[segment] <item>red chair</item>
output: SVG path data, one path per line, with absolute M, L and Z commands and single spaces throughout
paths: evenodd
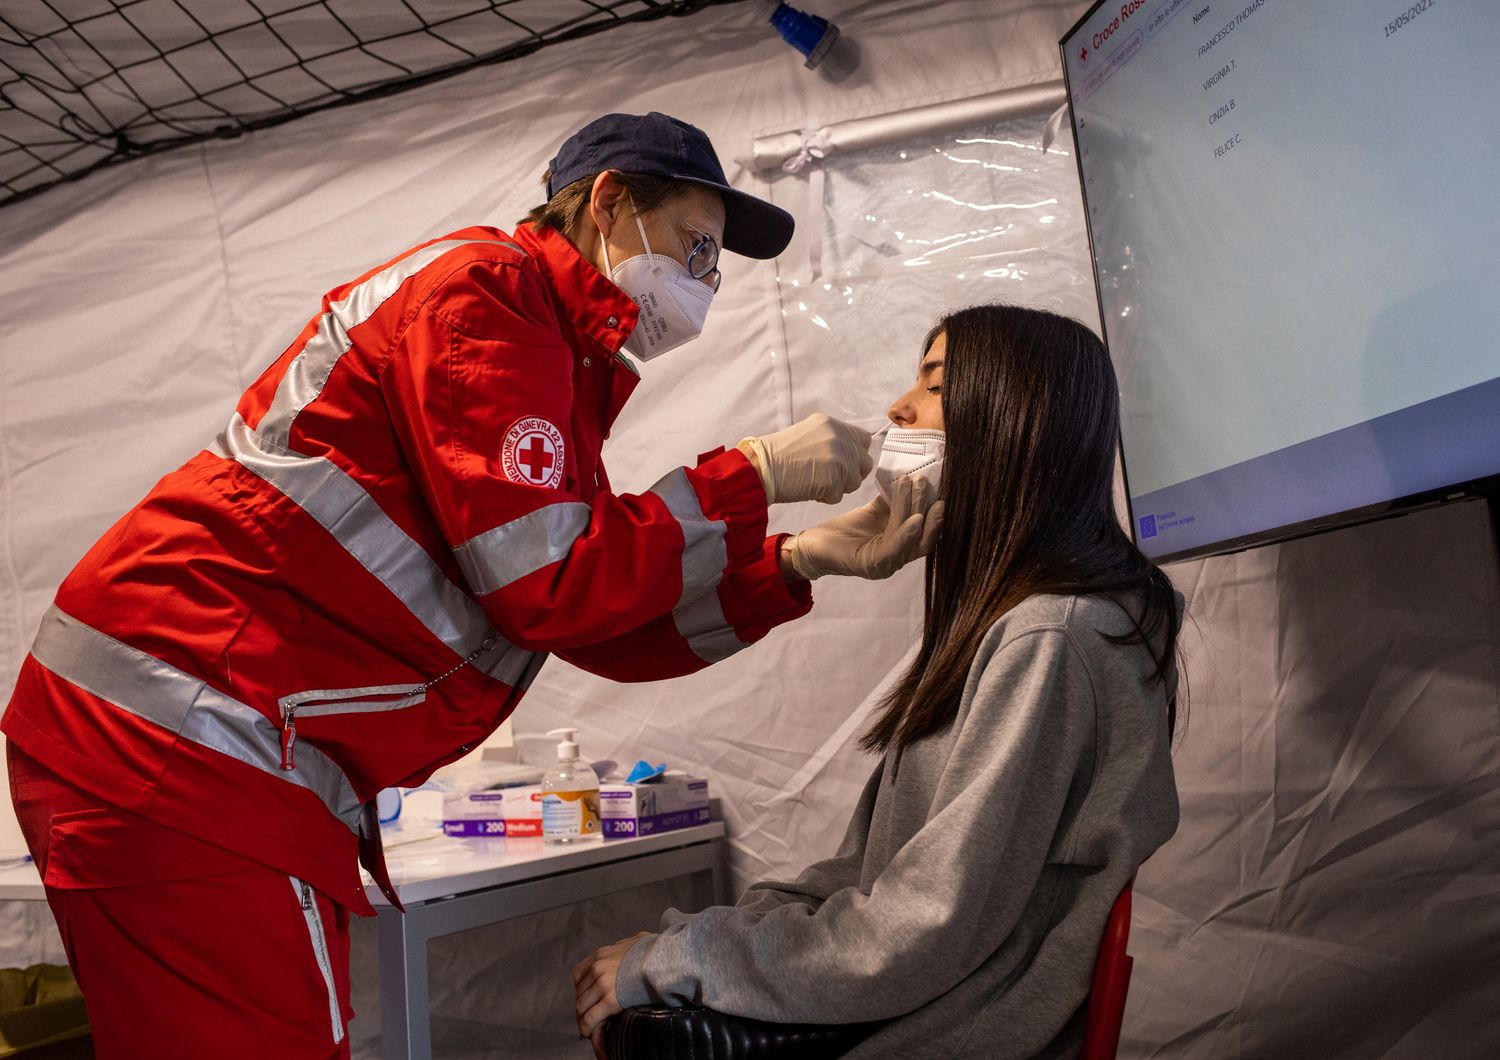
M 1126 952 L 1132 912 L 1132 879 L 1126 885 L 1113 906 L 1101 942 L 1090 993 L 1080 1060 L 1114 1060 L 1117 1054 L 1129 984 L 1134 959 Z

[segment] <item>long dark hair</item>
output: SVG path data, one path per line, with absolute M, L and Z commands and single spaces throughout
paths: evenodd
M 923 637 L 915 660 L 885 698 L 876 719 L 860 741 L 868 751 L 897 751 L 948 724 L 956 715 L 967 676 L 984 636 L 1001 616 L 1031 595 L 1050 593 L 1101 594 L 1119 603 L 1134 625 L 1133 633 L 1110 640 L 1143 645 L 1155 662 L 1149 681 L 1168 684 L 1168 726 L 1175 731 L 1177 706 L 1176 657 L 1180 624 L 1175 592 L 1165 574 L 1136 548 L 1117 520 L 1113 502 L 1114 467 L 1119 435 L 1119 394 L 1113 368 L 1102 342 L 1079 322 L 1041 310 L 995 304 L 964 308 L 943 318 L 927 336 L 923 357 L 939 335 L 946 335 L 942 390 L 946 451 L 942 487 L 945 509 L 942 537 L 928 559 Z

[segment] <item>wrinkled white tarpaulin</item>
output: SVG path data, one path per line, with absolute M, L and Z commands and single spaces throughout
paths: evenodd
M 7 688 L 58 581 L 115 517 L 217 432 L 240 390 L 295 336 L 323 291 L 418 241 L 477 221 L 507 226 L 541 198 L 540 175 L 562 136 L 607 109 L 664 109 L 705 127 L 726 159 L 752 159 L 755 142 L 812 131 L 1058 80 L 1056 41 L 1085 4 L 806 0 L 861 45 L 863 70 L 841 86 L 826 86 L 742 6 L 615 31 L 377 102 L 115 168 L 0 212 L 0 682 Z M 1492 1057 L 1500 1050 L 1500 795 L 1497 791 L 1500 581 L 1484 510 L 1467 505 L 1177 568 L 1173 575 L 1192 601 L 1191 722 L 1177 755 L 1184 824 L 1139 876 L 1133 946 L 1137 961 L 1121 1055 L 1197 1058 Z M 730 166 L 731 180 L 787 206 L 799 217 L 798 239 L 778 263 L 730 262 L 703 340 L 655 363 L 605 451 L 615 482 L 641 490 L 667 467 L 816 410 L 873 421 L 910 382 L 921 337 L 939 312 L 973 300 L 1010 298 L 1097 320 L 1070 136 L 1039 151 L 1048 106 L 1029 116 L 912 133 L 820 159 L 822 196 L 809 202 L 810 173 Z M 822 582 L 815 613 L 727 663 L 687 680 L 626 688 L 550 662 L 515 720 L 523 734 L 578 720 L 588 755 L 666 760 L 711 776 L 733 834 L 735 882 L 788 873 L 833 850 L 870 761 L 852 746 L 868 704 L 896 668 L 921 619 L 917 570 L 883 583 Z M 674 894 L 664 887 L 442 941 L 432 948 L 438 1056 L 587 1057 L 571 1032 L 567 967 L 592 947 L 648 925 Z M 55 949 L 38 909 L 3 909 L 1 963 L 23 964 Z M 373 1055 L 372 923 L 356 924 L 356 1054 Z M 784 529 L 828 513 L 811 504 L 774 513 Z

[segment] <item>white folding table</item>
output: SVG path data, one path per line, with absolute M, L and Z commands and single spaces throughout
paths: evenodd
M 656 882 L 690 875 L 694 882 L 693 900 L 698 908 L 726 901 L 724 823 L 716 821 L 672 832 L 558 848 L 544 846 L 540 838 L 439 840 L 389 847 L 387 859 L 393 885 L 407 911 L 403 917 L 372 884 L 366 892 L 376 906 L 383 1050 L 386 1060 L 431 1060 L 427 943 L 434 938 Z

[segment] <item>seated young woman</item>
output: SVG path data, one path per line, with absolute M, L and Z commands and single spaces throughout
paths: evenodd
M 602 1055 L 602 1021 L 625 1006 L 691 1004 L 764 1021 L 825 1024 L 888 1021 L 847 1057 L 1062 1057 L 1078 1051 L 1097 948 L 1113 904 L 1140 864 L 1175 832 L 1179 813 L 1169 748 L 1176 714 L 1176 654 L 1181 602 L 1165 575 L 1137 549 L 1116 520 L 1112 489 L 1119 423 L 1117 382 L 1103 344 L 1084 326 L 1053 313 L 985 304 L 943 318 L 926 342 L 916 386 L 889 410 L 896 425 L 946 430 L 943 530 L 928 561 L 924 631 L 917 657 L 888 695 L 861 742 L 882 757 L 864 789 L 839 851 L 789 882 L 754 883 L 735 906 L 664 915 L 662 928 L 599 950 L 574 970 L 580 1030 Z

